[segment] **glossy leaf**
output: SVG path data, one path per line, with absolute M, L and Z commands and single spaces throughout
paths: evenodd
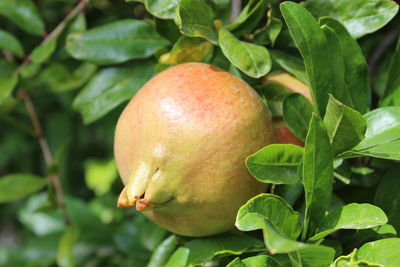
M 296 212 L 279 196 L 271 194 L 261 194 L 253 198 L 240 208 L 237 215 L 235 224 L 238 229 L 242 231 L 251 231 L 264 228 L 264 220 L 268 220 L 280 232 L 289 238 L 296 239 L 300 233 L 301 230 L 300 215 Z
M 358 38 L 376 31 L 388 23 L 398 12 L 398 6 L 394 1 L 388 0 L 371 0 L 367 1 L 363 0 L 344 0 L 334 1 L 312 0 L 307 0 L 303 5 L 317 17 L 325 16 L 329 16 L 341 22 L 347 29 L 353 37 Z
M 235 259 L 226 266 L 228 267 L 278 267 L 282 266 L 279 262 L 270 256 L 266 255 L 258 255 L 260 256 L 255 256 L 246 258 L 241 260 L 242 259 L 238 258 Z
M 357 254 L 357 260 L 363 260 L 374 263 L 381 264 L 386 267 L 396 267 L 400 266 L 400 238 L 387 238 L 389 239 L 384 239 L 367 243 L 362 246 L 359 250 Z
M 289 144 L 272 144 L 267 146 L 246 158 L 246 165 L 252 175 L 258 180 L 265 183 L 282 184 L 290 184 L 299 181 L 298 170 L 302 162 L 303 156 L 303 148 Z
M 227 26 L 227 30 L 228 30 L 237 36 L 241 36 L 252 31 L 258 24 L 261 19 L 265 13 L 267 6 L 267 2 L 262 0 L 250 0 L 247 4 L 242 10 L 238 17 L 236 18 L 235 22 Z
M 111 67 L 100 70 L 89 82 L 76 97 L 73 103 L 73 107 L 81 113 L 85 123 L 90 123 L 100 118 L 105 115 L 121 103 L 128 100 L 155 74 L 154 65 L 152 62 L 137 62 L 133 67 Z
M 57 265 L 61 267 L 68 267 L 75 266 L 74 260 L 73 249 L 76 241 L 79 235 L 79 231 L 77 227 L 72 225 L 67 227 L 67 228 L 61 237 L 60 241 L 59 242 L 57 254 Z
M 364 139 L 364 135 L 367 126 L 365 118 L 358 112 L 343 104 L 330 95 L 329 101 L 327 106 L 327 110 L 324 118 L 324 122 L 331 142 L 334 155 L 336 155 L 346 151 L 352 148 L 357 145 L 360 141 Z
M 29 56 L 32 62 L 36 64 L 39 64 L 47 61 L 51 56 L 55 50 L 56 48 L 57 42 L 57 38 L 53 38 L 47 42 L 44 43 L 35 48 Z
M 400 106 L 400 39 L 399 37 L 395 51 L 392 57 L 389 69 L 388 76 L 383 99 L 381 101 L 380 106 L 389 106 L 391 105 Z
M 367 121 L 367 130 L 365 134 L 365 139 L 363 140 L 355 147 L 350 151 L 342 154 L 343 157 L 352 157 L 360 155 L 391 159 L 400 159 L 400 107 L 386 107 L 376 109 L 364 115 L 364 117 Z
M 0 49 L 3 49 L 12 53 L 17 56 L 22 57 L 24 53 L 24 50 L 18 39 L 13 36 L 12 34 L 7 32 L 0 29 Z
M 47 180 L 43 178 L 30 174 L 10 174 L 0 178 L 0 203 L 4 203 L 16 201 L 28 196 L 29 195 L 38 191 L 47 185 Z
M 98 64 L 115 64 L 125 62 L 132 59 L 139 59 L 148 57 L 152 55 L 159 49 L 167 45 L 167 41 L 159 36 L 153 26 L 146 22 L 132 19 L 124 19 L 91 29 L 83 33 L 70 34 L 67 39 L 67 43 L 66 47 L 71 56 L 77 59 L 92 62 Z
M 393 167 L 385 173 L 381 180 L 375 195 L 374 204 L 380 207 L 384 210 L 388 217 L 391 224 L 395 227 L 398 232 L 400 232 L 400 205 L 397 204 L 400 203 L 400 195 L 398 192 L 398 188 L 400 187 L 400 183 L 399 174 L 400 168 L 396 167 Z
M 255 238 L 245 235 L 229 234 L 217 235 L 219 236 L 206 237 L 195 239 L 186 243 L 181 247 L 176 250 L 168 262 L 166 266 L 191 266 L 202 265 L 219 255 L 224 255 L 228 254 L 235 255 L 239 255 L 248 250 L 262 247 L 262 242 Z
M 173 19 L 179 2 L 179 0 L 144 0 L 144 5 L 145 3 L 146 8 L 150 13 L 156 17 L 163 19 Z
M 213 44 L 201 38 L 193 38 L 182 36 L 174 45 L 171 52 L 167 53 L 163 55 L 158 59 L 161 64 L 171 65 L 183 63 L 187 62 L 191 62 L 202 61 L 212 53 L 213 49 Z
M 94 191 L 96 195 L 101 195 L 107 193 L 110 189 L 113 183 L 118 176 L 117 168 L 115 164 L 114 160 L 101 161 L 97 160 L 87 160 L 85 163 L 85 180 L 86 184 L 90 189 Z
M 317 106 L 318 113 L 323 116 L 325 112 L 325 108 L 328 101 L 328 94 L 333 91 L 331 81 L 331 56 L 327 48 L 327 40 L 322 30 L 314 18 L 304 7 L 292 2 L 285 2 L 280 5 L 282 14 L 289 29 L 292 37 L 303 58 L 305 67 L 308 75 L 308 79 L 312 89 L 314 102 Z
M 345 206 L 339 208 L 331 212 L 323 219 L 318 228 L 318 234 L 314 235 L 310 240 L 315 241 L 324 237 L 340 229 L 366 229 L 385 224 L 388 220 L 384 212 L 378 207 L 374 206 L 370 204 L 362 204 L 352 203 Z
M 325 212 L 330 202 L 332 192 L 333 170 L 331 144 L 330 146 L 329 138 L 324 125 L 319 115 L 313 114 L 305 143 L 305 150 L 303 159 L 303 181 L 305 193 L 306 208 L 305 213 L 305 218 L 303 236 L 303 240 L 307 235 L 312 235 L 316 228 L 323 218 Z
M 178 244 L 178 237 L 174 235 L 171 235 L 163 241 L 154 251 L 147 266 L 148 267 L 153 267 L 164 266 L 167 262 L 170 257 Z
M 207 39 L 216 45 L 218 36 L 213 23 L 214 13 L 211 7 L 205 1 L 201 0 L 180 0 L 175 20 L 176 23 L 183 34 L 190 37 L 201 37 Z
M 44 24 L 34 3 L 30 0 L 0 0 L 0 14 L 6 17 L 18 26 L 27 32 L 32 34 L 39 35 L 44 32 Z
M 328 17 L 324 17 L 320 19 L 320 24 L 327 25 L 334 30 L 338 37 L 342 56 L 344 63 L 345 69 L 344 73 L 345 77 L 345 88 L 344 99 L 350 102 L 342 102 L 348 104 L 362 114 L 368 111 L 368 108 L 370 100 L 370 85 L 368 69 L 368 65 L 359 45 L 351 36 L 344 26 L 340 22 Z
M 305 140 L 307 133 L 312 114 L 313 108 L 308 99 L 301 94 L 292 94 L 286 97 L 283 102 L 283 116 L 287 125 L 294 135 L 301 140 Z
M 249 76 L 254 78 L 258 78 L 263 76 L 268 73 L 271 69 L 271 59 L 268 51 L 265 47 L 245 42 L 238 40 L 235 36 L 225 29 L 221 28 L 219 32 L 219 43 L 223 53 L 229 60 L 232 64 Z

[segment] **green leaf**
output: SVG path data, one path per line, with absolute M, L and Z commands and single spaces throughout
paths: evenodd
M 215 44 L 217 44 L 217 38 L 218 38 L 213 22 L 214 17 L 214 13 L 211 7 L 203 0 L 180 0 L 178 7 L 177 13 L 175 17 L 175 21 L 179 28 L 182 33 L 183 34 L 190 37 L 201 37 L 206 39 L 210 41 Z
M 301 263 L 305 262 L 303 266 L 311 266 L 320 267 L 324 266 L 328 267 L 333 260 L 335 253 L 334 249 L 329 247 L 300 242 L 292 239 L 288 238 L 278 231 L 268 220 L 264 220 L 263 235 L 265 244 L 271 254 L 288 253 L 293 252 L 292 257 L 295 257 L 297 263 Z M 302 266 L 301 264 L 294 266 Z
M 25 79 L 33 77 L 35 75 L 41 70 L 42 64 L 32 62 L 22 67 L 20 74 L 21 74 L 21 77 L 25 78 Z
M 286 53 L 286 52 L 274 49 L 270 49 L 269 51 L 274 62 L 275 62 L 282 68 L 293 75 L 304 83 L 309 84 L 307 75 L 303 61 L 299 58 L 290 54 Z
M 170 65 L 178 64 L 188 62 L 202 61 L 212 53 L 213 49 L 213 44 L 201 38 L 192 38 L 184 36 L 181 36 L 175 44 L 170 52 L 163 55 L 159 58 L 159 63 L 163 64 Z
M 353 37 L 358 38 L 370 33 L 374 32 L 381 28 L 394 18 L 398 11 L 399 7 L 394 1 L 386 0 L 371 0 L 367 1 L 363 0 L 341 0 L 337 1 L 311 0 L 307 0 L 303 5 L 312 13 L 318 17 L 325 16 L 329 16 L 341 22 Z
M 0 0 L 0 14 L 6 17 L 22 29 L 29 33 L 37 35 L 43 34 L 44 30 L 44 24 L 34 3 L 30 0 Z
M 357 249 L 354 249 L 352 253 L 348 255 L 344 256 L 341 256 L 336 259 L 333 265 L 333 267 L 382 267 L 381 265 L 367 262 L 365 261 L 358 261 L 356 258 Z
M 265 183 L 282 184 L 290 184 L 299 181 L 298 170 L 302 162 L 304 149 L 300 147 L 289 144 L 272 144 L 267 146 L 246 158 L 246 165 L 252 175 L 258 180 Z
M 29 56 L 32 62 L 36 64 L 39 64 L 47 61 L 51 56 L 55 50 L 56 48 L 57 42 L 57 38 L 53 38 L 47 42 L 44 43 L 35 48 Z
M 90 159 L 85 162 L 85 180 L 86 184 L 90 189 L 94 191 L 97 196 L 107 193 L 118 176 L 117 168 L 113 159 L 102 161 Z
M 399 37 L 395 51 L 392 57 L 388 73 L 387 83 L 386 84 L 384 93 L 384 97 L 381 99 L 380 106 L 392 106 L 390 105 L 400 106 L 400 39 Z
M 8 100 L 11 96 L 13 90 L 17 84 L 18 82 L 18 76 L 13 74 L 15 67 L 13 64 L 9 63 L 5 60 L 0 60 L 0 106 Z
M 138 238 L 140 242 L 143 247 L 150 251 L 154 251 L 162 242 L 167 234 L 167 230 L 150 221 L 150 220 L 143 216 L 139 220 L 135 221 L 135 223 L 140 230 L 138 234 Z
M 326 49 L 329 53 L 330 57 L 326 59 L 330 61 L 331 69 L 330 68 L 331 76 L 331 90 L 330 94 L 334 96 L 339 100 L 349 106 L 355 108 L 349 93 L 346 89 L 345 76 L 345 67 L 341 49 L 340 45 L 340 41 L 338 36 L 334 30 L 330 27 L 326 25 L 322 25 L 321 28 L 325 36 L 327 41 L 326 45 Z
M 312 114 L 313 108 L 308 99 L 301 94 L 296 93 L 288 96 L 284 98 L 283 105 L 283 116 L 286 123 L 291 132 L 297 137 L 301 140 L 305 140 L 307 133 Z
M 163 19 L 173 19 L 175 15 L 179 0 L 144 0 L 144 3 L 147 10 L 154 16 Z
M 324 17 L 320 19 L 320 24 L 327 25 L 334 30 L 338 37 L 341 52 L 344 63 L 345 69 L 344 73 L 345 77 L 345 97 L 346 101 L 349 101 L 356 110 L 363 114 L 367 112 L 370 100 L 370 85 L 368 69 L 368 65 L 359 45 L 351 36 L 344 26 L 340 22 L 328 17 Z
M 345 206 L 339 208 L 331 212 L 323 219 L 318 228 L 318 234 L 317 234 L 310 238 L 310 241 L 315 241 L 324 237 L 340 229 L 366 229 L 385 224 L 388 220 L 384 212 L 378 207 L 374 206 L 370 204 L 362 204 L 352 203 Z
M 229 254 L 234 255 L 239 255 L 248 250 L 262 247 L 262 242 L 255 238 L 245 235 L 227 234 L 217 236 L 198 238 L 188 242 L 176 250 L 166 265 L 167 267 L 184 266 L 190 266 L 203 265 L 217 256 L 221 255 L 221 256 Z
M 317 105 L 319 113 L 323 116 L 325 112 L 325 108 L 328 101 L 328 93 L 332 92 L 331 75 L 331 56 L 327 48 L 328 47 L 326 38 L 322 30 L 314 18 L 304 7 L 292 2 L 285 2 L 280 5 L 281 11 L 293 39 L 303 58 L 308 77 L 309 82 L 311 86 L 314 103 Z
M 68 65 L 59 63 L 55 63 L 50 65 L 41 71 L 37 78 L 34 82 L 35 87 L 44 88 L 57 93 L 61 93 L 69 91 L 80 87 L 86 83 L 95 72 L 98 66 L 90 63 L 83 63 L 78 66 L 69 67 Z
M 228 264 L 227 267 L 281 267 L 282 265 L 276 260 L 270 256 L 266 255 L 258 255 L 260 256 L 255 256 L 246 258 L 242 260 L 238 257 Z
M 145 62 L 136 62 L 135 66 L 127 67 L 111 67 L 103 69 L 97 72 L 88 83 L 76 97 L 73 103 L 73 108 L 81 113 L 85 124 L 90 123 L 102 117 L 123 102 L 129 100 L 155 73 L 154 64 L 151 60 Z
M 267 1 L 259 0 L 250 0 L 247 4 L 242 10 L 238 17 L 236 18 L 235 22 L 228 26 L 227 25 L 227 30 L 228 30 L 237 36 L 241 36 L 245 34 L 249 33 L 255 29 L 265 13 L 267 6 Z
M 174 43 L 182 36 L 177 26 L 174 22 L 173 20 L 169 20 L 157 19 L 156 17 L 155 22 L 155 27 L 158 34 L 173 43 Z
M 16 38 L 11 34 L 7 32 L 0 29 L 0 49 L 3 49 L 8 51 L 20 57 L 22 57 L 24 54 L 24 50 L 17 38 Z
M 223 53 L 229 60 L 232 64 L 249 76 L 254 78 L 258 78 L 263 76 L 268 73 L 271 69 L 271 59 L 268 51 L 265 47 L 241 41 L 235 38 L 230 32 L 223 28 L 221 28 L 219 32 L 219 43 Z
M 389 239 L 384 239 L 367 243 L 362 246 L 359 250 L 357 254 L 357 260 L 363 260 L 368 261 L 372 263 L 382 264 L 382 266 L 387 267 L 396 267 L 400 266 L 400 238 L 387 238 Z
M 276 195 L 270 194 L 261 194 L 255 197 L 254 197 L 239 209 L 235 224 L 238 229 L 242 231 L 251 231 L 264 228 L 264 220 L 267 219 L 280 232 L 289 238 L 296 239 L 299 235 L 301 231 L 300 213 L 295 212 L 290 205 L 286 203 L 284 199 Z
M 260 44 L 264 45 L 271 44 L 272 48 L 275 44 L 275 42 L 282 30 L 283 24 L 282 19 L 271 16 L 271 12 L 268 12 L 268 19 L 267 23 L 263 28 L 259 29 L 254 32 L 254 40 L 253 38 L 254 43 Z
M 171 235 L 163 241 L 154 251 L 147 266 L 148 267 L 155 267 L 164 266 L 167 262 L 170 257 L 178 244 L 178 237 L 174 235 Z
M 91 29 L 83 33 L 78 33 L 70 34 L 67 39 L 67 43 L 66 47 L 68 52 L 76 59 L 92 62 L 98 64 L 116 64 L 128 61 L 128 60 L 146 58 L 152 55 L 159 49 L 166 46 L 168 42 L 159 36 L 154 27 L 148 23 L 140 20 L 128 19 L 124 19 Z
M 389 224 L 385 224 L 380 226 L 367 229 L 364 229 L 356 231 L 353 235 L 349 236 L 349 238 L 346 238 L 346 247 L 359 247 L 365 243 L 381 239 L 388 238 L 397 237 L 397 232 L 395 228 L 391 225 Z
M 397 203 L 400 203 L 400 195 L 397 188 L 400 188 L 400 182 L 399 175 L 400 167 L 393 167 L 387 171 L 382 178 L 378 187 L 375 195 L 374 204 L 380 207 L 384 210 L 388 217 L 391 224 L 395 227 L 398 232 L 400 232 L 400 205 Z
M 364 139 L 364 135 L 367 126 L 365 118 L 358 112 L 352 109 L 341 103 L 337 100 L 331 95 L 330 96 L 326 113 L 324 118 L 324 122 L 331 142 L 334 155 L 337 155 L 350 149 L 357 145 L 360 141 Z
M 0 178 L 0 203 L 4 203 L 16 201 L 26 197 L 27 196 L 38 191 L 47 185 L 47 180 L 43 178 L 30 174 L 10 174 Z
M 400 158 L 400 107 L 385 107 L 376 109 L 364 115 L 364 117 L 367 121 L 367 130 L 365 134 L 365 138 L 355 147 L 352 150 L 339 155 L 345 157 L 352 157 L 362 155 L 374 157 L 399 160 Z
M 308 246 L 304 248 L 297 251 L 291 252 L 289 254 L 292 266 L 296 266 L 319 267 L 330 267 L 335 255 L 335 250 L 332 248 L 324 246 L 320 246 L 310 247 Z
M 43 192 L 32 195 L 24 202 L 24 206 L 18 211 L 18 219 L 21 224 L 27 229 L 32 232 L 36 235 L 40 237 L 56 233 L 61 233 L 65 228 L 65 224 L 61 215 L 57 210 L 53 210 L 47 211 L 42 208 L 48 207 L 50 203 L 49 198 L 49 192 Z
M 73 249 L 76 241 L 79 235 L 79 230 L 76 226 L 72 225 L 67 228 L 61 237 L 60 241 L 59 242 L 57 254 L 57 265 L 61 267 L 71 267 L 75 266 L 74 261 Z
M 321 221 L 330 202 L 332 192 L 333 170 L 333 161 L 331 147 L 325 127 L 320 117 L 314 113 L 311 120 L 309 129 L 305 143 L 305 150 L 303 159 L 303 181 L 305 193 L 306 206 L 303 239 L 305 239 L 307 235 L 312 235 L 314 231 Z

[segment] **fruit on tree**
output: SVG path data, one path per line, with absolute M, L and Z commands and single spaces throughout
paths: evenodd
M 229 73 L 204 63 L 187 63 L 172 67 L 160 73 L 153 78 L 136 94 L 123 111 L 116 126 L 114 151 L 118 170 L 125 186 L 120 195 L 118 202 L 119 207 L 134 207 L 156 223 L 177 234 L 188 236 L 206 236 L 228 231 L 234 228 L 234 222 L 237 211 L 248 199 L 266 190 L 267 184 L 260 183 L 250 175 L 244 164 L 246 157 L 274 141 L 271 118 L 257 93 L 245 82 Z
M 271 73 L 264 77 L 263 84 L 267 84 L 272 83 L 280 85 L 286 88 L 289 92 L 303 94 L 311 103 L 312 101 L 311 93 L 309 88 L 306 84 L 287 73 L 279 71 L 277 72 Z M 304 146 L 304 143 L 293 134 L 287 125 L 282 117 L 278 117 L 273 119 L 274 130 L 277 143 L 288 144 L 292 144 L 300 146 Z

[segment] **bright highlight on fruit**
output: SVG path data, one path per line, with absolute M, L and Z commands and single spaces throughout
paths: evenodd
M 248 84 L 231 74 L 208 64 L 198 63 L 187 63 L 172 67 L 151 79 L 133 98 L 122 113 L 116 127 L 114 152 L 119 172 L 125 186 L 120 195 L 117 206 L 123 208 L 134 206 L 154 222 L 177 234 L 188 236 L 206 236 L 228 231 L 234 228 L 235 217 L 238 210 L 248 199 L 266 190 L 267 184 L 260 183 L 250 175 L 244 163 L 246 157 L 274 141 L 272 122 L 269 114 L 257 93 Z

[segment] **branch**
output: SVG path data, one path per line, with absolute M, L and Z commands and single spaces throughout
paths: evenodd
M 242 1 L 240 0 L 233 0 L 231 4 L 231 23 L 233 23 L 239 15 L 241 10 Z
M 48 168 L 53 164 L 53 156 L 50 150 L 47 140 L 43 134 L 43 130 L 41 125 L 36 111 L 31 99 L 28 94 L 24 89 L 19 89 L 18 95 L 24 102 L 30 118 L 35 132 L 35 136 L 36 136 L 40 145 L 41 150 Z M 68 215 L 65 203 L 63 190 L 60 183 L 60 178 L 58 173 L 54 173 L 49 176 L 49 179 L 53 185 L 55 190 L 58 205 L 63 215 L 65 224 L 70 226 L 71 221 Z
M 64 30 L 68 23 L 81 13 L 90 1 L 91 0 L 80 0 L 79 4 L 75 6 L 75 7 L 60 23 L 51 33 L 47 35 L 39 45 L 39 46 L 47 43 L 56 37 Z M 13 73 L 13 75 L 18 75 L 21 71 L 30 61 L 30 58 L 31 57 L 27 56 L 22 63 Z

